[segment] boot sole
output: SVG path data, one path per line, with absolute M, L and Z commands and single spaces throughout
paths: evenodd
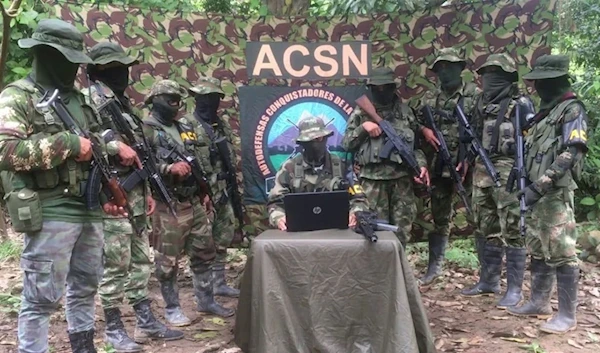
M 176 327 L 183 327 L 190 326 L 191 324 L 191 320 L 190 322 L 180 323 L 172 323 L 167 321 L 167 323 L 169 326 Z
M 183 334 L 182 336 L 178 337 L 166 338 L 156 338 L 152 337 L 142 338 L 138 338 L 134 337 L 134 341 L 139 344 L 147 343 L 153 341 L 172 341 L 179 340 L 184 338 Z
M 521 317 L 529 317 L 541 319 L 547 319 L 551 318 L 553 314 L 521 314 L 513 313 L 508 310 L 506 310 L 507 313 L 514 316 Z
M 576 324 L 575 326 L 570 328 L 565 331 L 557 331 L 549 329 L 540 328 L 540 331 L 545 333 L 554 334 L 564 334 L 574 330 L 576 330 L 577 326 Z
M 235 312 L 230 315 L 222 316 L 224 315 L 219 315 L 213 312 L 207 311 L 202 311 L 198 310 L 198 312 L 202 313 L 216 316 L 220 317 L 227 318 L 231 317 L 235 315 Z

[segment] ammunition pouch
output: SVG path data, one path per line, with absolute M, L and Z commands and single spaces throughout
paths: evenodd
M 9 192 L 4 197 L 12 224 L 13 229 L 18 232 L 34 233 L 41 230 L 43 220 L 41 202 L 39 194 L 34 190 L 27 188 L 23 188 L 19 190 Z

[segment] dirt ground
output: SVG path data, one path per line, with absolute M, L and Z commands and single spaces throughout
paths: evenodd
M 466 352 L 470 353 L 487 352 L 580 353 L 578 352 L 600 352 L 600 268 L 583 263 L 582 268 L 583 273 L 579 295 L 578 320 L 579 324 L 577 330 L 562 336 L 540 334 L 537 328 L 542 320 L 517 318 L 495 308 L 494 304 L 498 298 L 482 297 L 468 300 L 458 295 L 461 289 L 473 283 L 477 275 L 476 271 L 459 269 L 447 266 L 444 277 L 430 286 L 421 288 L 423 301 L 427 309 L 438 352 Z M 233 342 L 233 328 L 235 317 L 223 320 L 215 317 L 202 315 L 195 312 L 192 283 L 188 273 L 180 277 L 181 299 L 185 312 L 193 319 L 193 325 L 184 328 L 185 339 L 164 344 L 154 343 L 146 346 L 146 352 L 199 353 L 213 352 L 218 353 L 236 353 L 241 352 Z M 16 314 L 12 312 L 0 313 L 0 353 L 16 353 Z M 63 309 L 52 317 L 50 340 L 51 353 L 70 352 Z M 20 274 L 16 263 L 2 263 L 0 274 L 0 293 L 9 291 L 16 295 L 20 292 Z M 97 300 L 97 330 L 96 341 L 99 352 L 112 353 L 102 342 L 104 322 L 101 308 Z M 151 295 L 156 316 L 163 320 L 163 305 L 157 283 L 153 278 L 151 285 Z M 243 267 L 244 255 L 237 257 L 231 264 L 230 279 L 235 283 L 240 277 L 236 275 Z M 133 333 L 135 322 L 132 308 L 123 306 L 124 320 L 128 332 Z M 227 307 L 236 307 L 237 300 L 222 300 Z M 529 291 L 528 273 L 525 282 L 526 296 Z M 556 294 L 552 303 L 556 310 Z M 424 269 L 416 267 L 415 274 Z

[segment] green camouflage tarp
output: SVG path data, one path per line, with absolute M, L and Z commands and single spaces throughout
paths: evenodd
M 133 87 L 129 93 L 137 105 L 141 106 L 144 95 L 157 78 L 170 78 L 187 86 L 201 75 L 208 75 L 220 79 L 226 95 L 221 107 L 227 115 L 235 133 L 239 128 L 237 87 L 241 85 L 341 85 L 359 83 L 353 80 L 309 83 L 295 80 L 249 80 L 246 72 L 244 51 L 247 41 L 329 42 L 356 40 L 370 40 L 372 44 L 372 62 L 374 67 L 385 65 L 393 68 L 402 83 L 399 93 L 406 100 L 419 96 L 433 86 L 433 73 L 425 68 L 433 60 L 435 48 L 460 47 L 468 62 L 467 69 L 472 69 L 482 64 L 490 53 L 508 51 L 518 63 L 520 75 L 526 73 L 528 65 L 539 56 L 550 52 L 550 36 L 558 0 L 507 0 L 501 1 L 469 1 L 454 7 L 434 9 L 424 12 L 389 14 L 374 14 L 368 17 L 351 15 L 340 17 L 291 17 L 287 18 L 238 16 L 186 13 L 170 13 L 164 10 L 102 5 L 78 5 L 65 1 L 51 2 L 55 15 L 74 24 L 85 33 L 85 41 L 88 48 L 107 38 L 118 43 L 143 63 L 132 68 Z M 248 229 L 257 235 L 266 225 L 263 207 L 247 207 Z M 455 222 L 455 233 L 469 233 L 460 217 Z M 419 222 L 427 227 L 430 216 L 424 213 Z M 473 79 L 473 73 L 465 73 L 465 79 Z M 421 232 L 417 226 L 417 240 Z M 190 100 L 187 106 L 190 110 L 192 105 Z

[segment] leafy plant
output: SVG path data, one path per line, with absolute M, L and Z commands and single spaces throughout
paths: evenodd
M 7 313 L 11 315 L 16 315 L 19 311 L 21 303 L 21 298 L 7 293 L 0 293 L 0 312 Z
M 598 194 L 594 197 L 586 196 L 580 200 L 580 204 L 586 207 L 587 212 L 586 217 L 589 222 L 596 221 L 600 218 L 600 194 Z

